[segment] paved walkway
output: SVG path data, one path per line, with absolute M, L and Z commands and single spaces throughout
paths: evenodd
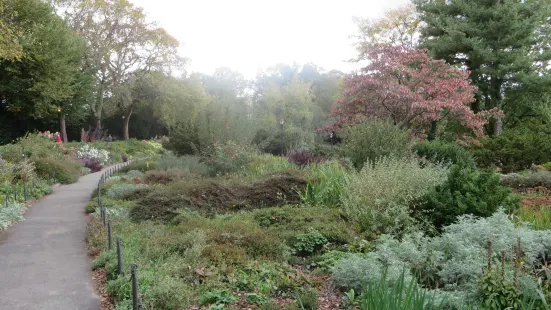
M 100 310 L 100 299 L 94 292 L 90 268 L 90 261 L 87 255 L 85 243 L 86 218 L 84 211 L 85 206 L 90 199 L 91 192 L 96 188 L 101 172 L 81 177 L 77 183 L 56 188 L 54 193 L 41 199 L 27 211 L 24 221 L 0 234 L 0 309 L 13 310 L 23 309 L 60 310 Z

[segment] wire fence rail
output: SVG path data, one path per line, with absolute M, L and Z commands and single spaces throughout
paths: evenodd
M 108 250 L 112 250 L 113 246 L 113 239 L 112 224 L 111 220 L 106 217 L 108 217 L 106 209 L 102 202 L 101 189 L 101 185 L 105 183 L 115 173 L 122 168 L 143 159 L 136 159 L 117 165 L 106 170 L 101 176 L 98 182 L 98 205 L 100 209 L 100 218 L 103 226 L 107 231 L 107 238 Z M 141 294 L 139 289 L 138 270 L 138 266 L 135 264 L 131 264 L 131 273 L 129 279 L 132 289 L 132 310 L 138 310 L 145 309 L 142 302 Z M 117 265 L 117 273 L 119 277 L 125 277 L 123 261 L 123 241 L 119 236 L 116 239 Z
M 23 195 L 23 203 L 29 200 L 29 190 L 33 190 L 37 187 L 35 178 L 30 183 L 26 182 L 23 183 L 22 193 L 18 192 L 18 188 L 16 187 L 14 188 L 13 199 L 10 198 L 11 194 L 7 193 L 4 196 L 5 200 L 4 206 L 7 208 L 11 200 L 14 203 L 18 203 L 20 195 Z M 44 180 L 46 181 L 48 185 L 53 185 L 57 183 L 56 175 L 55 170 L 52 174 L 48 174 Z M 32 198 L 32 193 L 31 196 Z

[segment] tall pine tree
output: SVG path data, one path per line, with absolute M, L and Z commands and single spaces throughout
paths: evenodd
M 504 109 L 506 105 L 512 105 L 516 102 L 506 100 L 509 92 L 517 92 L 529 83 L 533 84 L 535 80 L 548 85 L 548 80 L 544 75 L 551 58 L 549 40 L 549 29 L 551 14 L 551 4 L 549 0 L 413 0 L 426 27 L 422 31 L 422 47 L 427 47 L 434 58 L 441 59 L 471 71 L 471 79 L 479 89 L 472 107 L 475 112 L 494 109 Z M 502 128 L 502 119 L 494 119 L 487 129 L 490 134 L 500 135 Z

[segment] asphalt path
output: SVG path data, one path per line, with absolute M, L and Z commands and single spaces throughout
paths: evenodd
M 25 220 L 0 233 L 0 309 L 13 310 L 21 309 L 62 310 L 100 310 L 100 298 L 95 294 L 90 268 L 90 260 L 87 254 L 85 245 L 86 225 L 85 206 L 90 199 L 91 193 L 96 187 L 102 172 L 82 176 L 77 183 L 57 187 L 52 194 L 39 200 L 26 211 Z

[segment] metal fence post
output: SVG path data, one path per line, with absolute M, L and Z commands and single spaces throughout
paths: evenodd
M 122 241 L 120 237 L 118 237 L 117 240 L 117 262 L 118 274 L 122 276 L 124 276 L 123 266 L 122 253 Z
M 18 199 L 18 193 L 16 188 L 14 191 L 14 202 L 17 203 Z
M 56 184 L 56 173 L 54 170 L 53 175 L 53 183 Z
M 139 310 L 138 291 L 138 276 L 137 265 L 132 263 L 131 267 L 132 285 L 132 296 L 133 310 Z
M 48 181 L 47 179 L 48 185 L 51 185 L 51 177 L 52 176 L 48 175 Z
M 106 211 L 105 206 L 104 208 L 102 204 L 103 215 L 102 220 L 102 222 L 104 227 L 106 227 L 106 220 L 107 214 L 106 216 Z
M 26 183 L 23 184 L 24 200 L 27 201 L 27 188 Z
M 108 220 L 107 224 L 108 234 L 108 250 L 112 250 L 112 233 L 111 220 Z
M 8 195 L 6 192 L 5 199 L 5 206 L 7 209 L 8 206 L 8 202 L 9 204 L 8 199 Z

